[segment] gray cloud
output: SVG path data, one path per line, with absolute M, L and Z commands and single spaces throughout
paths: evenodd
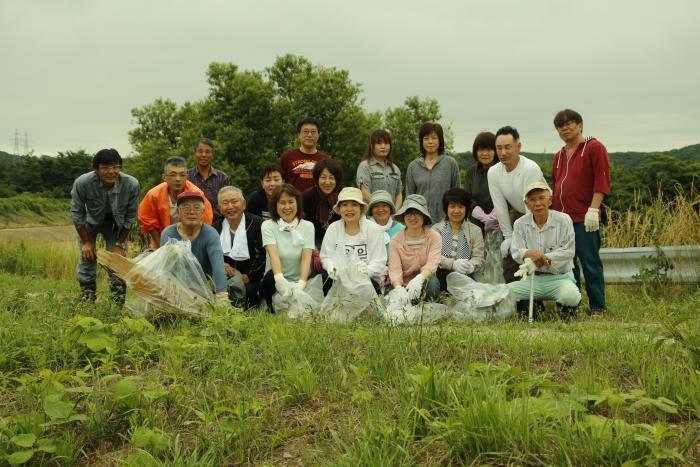
M 695 25 L 700 3 L 691 0 L 619 2 L 604 1 L 568 2 L 549 0 L 444 1 L 436 2 L 357 0 L 353 2 L 295 1 L 226 2 L 213 0 L 196 2 L 78 1 L 67 2 L 45 1 L 16 2 L 0 0 L 0 60 L 3 69 L 0 90 L 0 149 L 11 150 L 13 130 L 30 133 L 31 145 L 39 154 L 81 148 L 91 151 L 109 145 L 129 154 L 127 131 L 132 127 L 130 109 L 166 96 L 180 103 L 206 95 L 205 70 L 211 61 L 231 61 L 246 69 L 261 70 L 285 52 L 302 55 L 316 63 L 348 69 L 352 79 L 362 84 L 366 109 L 378 111 L 401 104 L 407 95 L 438 98 L 445 122 L 451 124 L 456 137 L 456 150 L 467 149 L 477 131 L 511 124 L 520 128 L 525 151 L 552 150 L 560 145 L 550 121 L 558 108 L 574 107 L 584 115 L 586 133 L 596 135 L 612 150 L 663 150 L 699 142 L 698 131 L 690 126 L 700 118 L 700 60 L 700 48 Z

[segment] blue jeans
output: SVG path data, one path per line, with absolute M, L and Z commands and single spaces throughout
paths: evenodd
M 600 231 L 590 232 L 585 232 L 584 222 L 573 223 L 575 235 L 575 252 L 573 272 L 577 287 L 581 288 L 580 273 L 582 268 L 584 274 L 586 290 L 590 309 L 605 309 L 605 287 L 603 266 L 599 255 L 600 245 Z
M 98 234 L 102 234 L 105 241 L 107 250 L 110 251 L 114 248 L 120 230 L 118 226 L 112 222 L 106 222 L 99 225 L 95 225 L 85 224 L 90 241 L 95 245 Z M 78 280 L 80 284 L 96 283 L 97 261 L 85 262 L 81 256 L 76 271 Z M 125 283 L 115 275 L 112 271 L 108 270 L 110 285 L 113 287 L 125 287 Z M 77 240 L 79 249 L 81 245 L 80 236 Z

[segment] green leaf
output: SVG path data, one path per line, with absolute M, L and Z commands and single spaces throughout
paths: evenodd
M 21 447 L 30 448 L 33 446 L 36 440 L 36 436 L 32 433 L 23 434 L 17 435 L 12 437 L 10 441 L 15 444 Z
M 79 338 L 78 342 L 85 345 L 94 352 L 98 352 L 105 350 L 111 354 L 115 354 L 117 350 L 117 341 L 115 336 L 109 334 L 103 330 L 96 331 L 90 331 L 84 334 Z
M 38 440 L 37 445 L 37 450 L 49 453 L 54 453 L 57 449 L 55 444 L 53 440 L 49 438 L 43 438 Z
M 12 465 L 18 465 L 23 464 L 30 460 L 33 456 L 35 452 L 34 450 L 27 450 L 15 452 L 8 456 L 7 456 L 6 460 Z
M 73 412 L 73 405 L 60 399 L 60 395 L 49 395 L 44 398 L 44 410 L 47 415 L 53 419 L 64 419 L 70 416 Z
M 164 451 L 169 448 L 169 436 L 161 430 L 144 427 L 138 427 L 132 435 L 132 441 L 136 447 L 144 449 L 156 453 Z
M 138 378 L 132 377 L 126 377 L 117 382 L 110 388 L 110 392 L 117 402 L 125 405 L 130 408 L 136 408 L 140 406 L 139 388 L 137 384 Z

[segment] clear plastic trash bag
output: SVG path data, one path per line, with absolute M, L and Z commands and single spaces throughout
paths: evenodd
M 143 253 L 133 260 L 135 265 L 122 277 L 134 294 L 125 304 L 134 316 L 140 317 L 167 314 L 203 317 L 209 316 L 207 308 L 216 301 L 212 289 L 198 261 L 191 251 L 190 241 L 169 239 L 167 243 L 156 250 Z
M 393 288 L 385 297 L 387 305 L 380 311 L 384 319 L 392 325 L 409 324 L 427 324 L 435 322 L 449 315 L 449 311 L 446 305 L 437 303 L 425 302 L 421 302 L 415 305 L 412 304 L 407 291 L 404 287 Z
M 358 268 L 362 261 L 354 253 L 351 257 L 345 256 L 333 258 L 333 264 L 337 265 L 338 270 L 336 278 L 321 305 L 321 315 L 329 321 L 343 324 L 353 321 L 366 310 L 371 309 L 375 314 L 381 305 L 371 280 L 367 275 L 359 272 Z
M 456 303 L 451 308 L 452 317 L 458 321 L 497 321 L 506 319 L 513 313 L 515 304 L 505 284 L 488 284 L 477 282 L 465 275 L 454 272 L 447 275 L 447 290 L 453 297 Z
M 501 260 L 500 246 L 503 240 L 503 236 L 499 228 L 497 230 L 486 232 L 484 237 L 485 249 L 485 262 L 482 270 L 474 274 L 474 278 L 479 282 L 491 284 L 503 284 L 504 282 L 502 265 Z
M 276 314 L 286 315 L 290 319 L 299 319 L 311 316 L 318 313 L 319 306 L 323 300 L 322 278 L 321 275 L 317 275 L 308 281 L 303 290 L 298 290 L 295 286 L 290 294 L 284 296 L 277 292 L 272 296 L 272 303 Z

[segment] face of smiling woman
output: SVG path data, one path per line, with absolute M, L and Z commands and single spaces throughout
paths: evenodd
M 339 206 L 339 211 L 342 218 L 345 223 L 354 225 L 359 223 L 362 212 L 362 206 L 355 201 L 342 201 Z
M 321 191 L 325 195 L 331 194 L 336 187 L 336 179 L 334 175 L 327 169 L 323 169 L 320 174 L 318 181 L 318 185 Z
M 277 212 L 281 219 L 287 223 L 291 223 L 296 217 L 298 208 L 297 207 L 297 203 L 295 198 L 287 193 L 283 192 L 280 197 L 277 203 Z

